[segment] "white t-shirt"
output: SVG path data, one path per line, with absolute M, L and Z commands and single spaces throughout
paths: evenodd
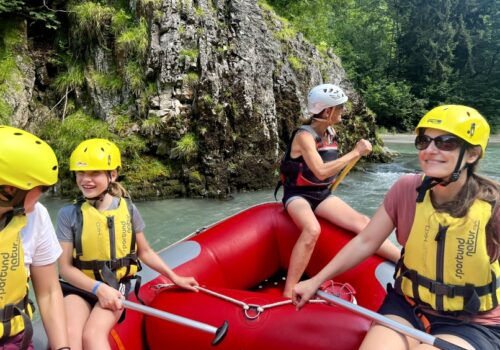
M 36 203 L 33 211 L 27 214 L 27 225 L 21 230 L 21 234 L 23 243 L 24 257 L 25 266 L 29 272 L 30 265 L 37 266 L 43 266 L 51 264 L 57 261 L 62 252 L 62 249 L 57 239 L 53 225 L 47 209 L 41 203 Z

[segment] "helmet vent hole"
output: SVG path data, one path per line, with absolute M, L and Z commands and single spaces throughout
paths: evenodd
M 86 149 L 85 147 L 84 152 L 87 152 L 87 148 Z
M 34 142 L 37 144 L 41 144 L 42 143 L 38 140 Z
M 104 148 L 100 147 L 102 148 L 100 148 L 102 152 L 104 152 Z
M 58 166 L 56 165 L 55 164 L 52 168 L 52 170 L 55 170 L 53 171 L 57 170 Z
M 470 117 L 470 113 L 468 111 L 466 112 L 469 117 Z
M 14 135 L 19 136 L 21 136 L 23 134 L 19 132 L 15 132 Z

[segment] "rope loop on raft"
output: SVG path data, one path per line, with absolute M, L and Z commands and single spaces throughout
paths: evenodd
M 259 305 L 255 304 L 248 304 L 243 307 L 245 316 L 247 319 L 252 320 L 259 318 L 260 314 L 265 310 Z M 251 311 L 254 311 L 254 313 L 252 316 Z
M 253 304 L 249 304 L 244 302 L 228 296 L 208 289 L 200 286 L 195 286 L 198 290 L 210 295 L 232 303 L 241 306 L 244 312 L 245 317 L 250 320 L 258 319 L 261 314 L 267 309 L 292 304 L 292 300 L 285 300 L 273 303 L 263 305 Z M 157 284 L 151 287 L 157 289 L 161 289 L 170 288 L 176 285 L 174 284 Z M 322 299 L 311 299 L 308 303 L 321 304 L 327 304 L 328 302 Z M 349 294 L 355 293 L 348 289 Z M 337 293 L 333 294 L 342 298 L 342 296 L 336 295 Z M 327 287 L 327 292 L 332 292 L 328 289 Z M 329 287 L 333 287 L 333 280 L 331 286 Z

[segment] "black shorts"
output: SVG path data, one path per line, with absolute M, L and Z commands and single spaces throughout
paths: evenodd
M 59 280 L 60 283 L 63 295 L 65 297 L 72 294 L 80 296 L 83 299 L 93 307 L 98 301 L 98 297 L 90 292 L 80 289 L 64 281 Z
M 284 194 L 282 202 L 285 207 L 286 208 L 290 201 L 294 197 L 299 197 L 305 199 L 310 205 L 313 211 L 316 209 L 319 204 L 331 195 L 330 187 L 322 188 L 318 189 L 309 187 L 305 188 L 295 187 L 289 189 L 286 185 L 284 189 Z
M 453 335 L 463 339 L 473 346 L 475 349 L 486 350 L 496 350 L 500 349 L 500 326 L 475 324 L 466 322 L 462 320 L 454 319 L 427 314 L 426 315 L 431 325 L 430 334 L 434 335 L 445 334 Z M 404 297 L 398 294 L 390 287 L 388 293 L 382 305 L 379 309 L 379 313 L 385 315 L 396 315 L 403 318 L 412 324 L 416 328 L 425 331 L 420 319 L 415 315 L 415 308 L 406 301 Z
M 93 308 L 98 301 L 98 297 L 90 292 L 80 289 L 64 281 L 60 280 L 61 290 L 62 288 L 63 297 L 65 297 L 72 294 L 80 296 L 83 299 Z M 131 284 L 129 280 L 124 281 L 125 287 L 125 296 L 128 296 Z M 118 322 L 120 323 L 124 320 L 126 313 L 124 309 Z

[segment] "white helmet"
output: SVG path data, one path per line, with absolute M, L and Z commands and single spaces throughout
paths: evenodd
M 348 99 L 347 95 L 344 92 L 339 86 L 332 84 L 322 84 L 312 88 L 308 95 L 308 110 L 313 114 L 317 114 L 327 108 L 339 105 L 345 103 Z

